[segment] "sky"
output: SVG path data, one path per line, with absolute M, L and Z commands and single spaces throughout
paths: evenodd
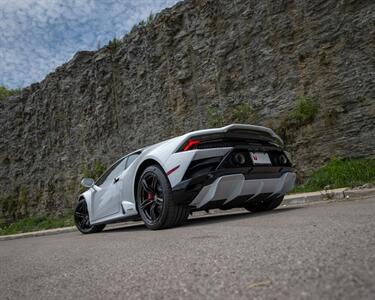
M 68 61 L 77 51 L 86 50 L 94 50 L 105 45 L 114 37 L 120 38 L 136 24 L 145 19 L 152 13 L 156 13 L 164 8 L 173 6 L 179 0 L 0 0 L 0 84 L 9 88 L 21 88 L 41 80 L 58 66 Z

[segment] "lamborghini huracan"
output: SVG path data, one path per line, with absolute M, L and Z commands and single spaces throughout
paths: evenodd
M 149 229 L 159 229 L 177 226 L 183 224 L 191 212 L 217 208 L 225 210 L 241 206 L 251 212 L 269 211 L 280 205 L 285 194 L 293 187 L 296 176 L 288 153 L 283 150 L 283 141 L 269 128 L 254 125 L 232 124 L 225 127 L 195 131 L 140 149 L 120 158 L 95 181 L 89 178 L 82 179 L 81 184 L 88 189 L 79 196 L 74 215 L 76 226 L 83 234 L 102 231 L 106 224 L 123 221 L 141 219 Z

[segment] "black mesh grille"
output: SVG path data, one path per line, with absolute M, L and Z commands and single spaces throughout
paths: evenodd
M 184 176 L 184 179 L 196 177 L 203 175 L 205 175 L 212 171 L 216 169 L 222 159 L 222 157 L 211 157 L 213 158 L 209 158 L 192 161 L 189 167 Z
M 234 149 L 230 154 L 226 156 L 226 157 L 220 165 L 218 169 L 225 169 L 242 168 L 246 168 L 254 166 L 251 159 L 250 155 L 250 151 L 254 151 L 247 149 Z M 259 149 L 256 151 L 262 152 L 266 152 L 269 156 L 272 166 L 281 166 L 279 167 L 291 166 L 290 161 L 285 161 L 287 162 L 281 160 L 281 156 L 286 157 L 281 150 L 266 150 Z M 241 164 L 237 158 L 235 157 L 239 155 L 237 154 L 241 154 L 245 159 Z
M 228 155 L 220 165 L 218 169 L 225 169 L 240 168 L 244 168 L 253 166 L 250 156 L 250 155 L 249 151 L 244 149 L 240 150 L 241 149 L 235 149 Z M 244 159 L 243 163 L 240 163 L 237 157 L 238 155 L 242 155 Z

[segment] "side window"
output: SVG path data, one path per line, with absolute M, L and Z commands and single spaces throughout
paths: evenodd
M 127 160 L 127 158 L 124 158 L 118 161 L 114 164 L 99 178 L 95 184 L 98 186 L 102 186 L 103 184 L 107 184 L 112 181 L 113 181 L 114 178 L 120 175 L 123 170 L 125 169 L 125 165 Z
M 128 168 L 132 163 L 140 154 L 141 153 L 136 153 L 131 155 L 130 155 L 127 160 L 126 167 L 124 168 Z
M 119 163 L 114 169 L 109 175 L 107 179 L 106 179 L 104 184 L 112 183 L 114 179 L 120 175 L 125 170 L 125 166 L 127 161 L 127 158 L 126 158 L 122 160 L 120 164 Z

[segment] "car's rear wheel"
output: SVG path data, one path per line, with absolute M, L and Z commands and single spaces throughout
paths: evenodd
M 282 202 L 284 198 L 284 196 L 280 196 L 280 197 L 258 201 L 252 202 L 251 201 L 245 204 L 244 208 L 251 212 L 258 212 L 269 211 L 274 209 L 278 207 Z
M 79 200 L 76 206 L 74 216 L 75 224 L 78 230 L 82 233 L 86 234 L 99 232 L 103 230 L 106 224 L 102 225 L 91 225 L 90 223 L 86 200 L 82 199 L 80 200 Z
M 145 224 L 148 228 L 153 230 L 160 229 L 182 225 L 187 220 L 189 213 L 189 209 L 187 205 L 176 204 L 173 200 L 172 191 L 169 181 L 162 169 L 157 165 L 153 165 L 146 168 L 140 177 L 137 189 L 137 208 L 140 215 Z

